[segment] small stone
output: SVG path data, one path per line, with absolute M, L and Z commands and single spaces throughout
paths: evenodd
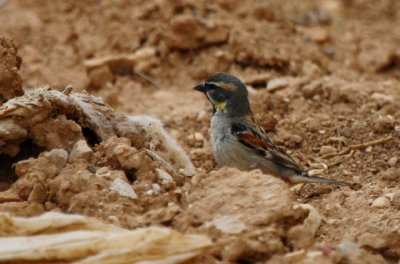
M 197 141 L 202 141 L 200 142 L 204 141 L 204 137 L 202 133 L 198 132 L 195 132 L 194 135 L 194 139 Z
M 394 100 L 393 96 L 388 95 L 376 92 L 372 94 L 370 98 L 377 102 L 380 106 L 381 106 L 387 103 L 391 103 L 395 101 Z
M 156 184 L 152 184 L 152 190 L 155 194 L 156 193 L 160 192 L 161 188 L 159 184 L 155 183 Z
M 57 167 L 60 170 L 65 167 L 66 163 L 68 159 L 68 153 L 66 150 L 62 149 L 54 149 L 48 152 L 45 152 L 42 154 L 41 155 L 50 159 Z
M 353 253 L 358 254 L 359 254 L 360 250 L 360 248 L 358 244 L 354 242 L 348 240 L 344 240 L 337 246 L 337 250 L 341 252 L 341 253 L 345 255 L 349 255 Z
M 291 135 L 291 140 L 297 144 L 301 143 L 302 141 L 302 137 L 298 135 L 294 134 Z
M 313 27 L 312 27 L 304 29 L 304 33 L 306 38 L 308 38 L 317 43 L 321 43 L 326 42 L 329 38 L 329 32 L 325 28 L 317 26 Z
M 226 215 L 215 219 L 210 223 L 213 225 L 222 232 L 226 234 L 238 234 L 245 230 L 246 226 L 237 216 L 233 215 Z
M 362 233 L 358 238 L 358 244 L 362 247 L 366 246 L 370 247 L 374 249 L 381 249 L 386 247 L 387 245 L 387 244 L 384 238 L 377 236 L 377 234 L 366 233 Z
M 90 148 L 85 140 L 78 140 L 74 145 L 70 153 L 68 161 L 71 163 L 79 159 L 89 160 L 92 157 L 93 153 L 92 149 Z
M 395 167 L 398 161 L 398 158 L 397 157 L 393 157 L 388 160 L 388 164 L 392 167 Z
M 375 120 L 374 125 L 374 127 L 377 132 L 381 132 L 393 129 L 395 124 L 395 120 L 392 115 L 381 116 L 381 115 Z
M 332 146 L 322 146 L 320 150 L 320 154 L 325 155 L 323 154 L 334 153 L 336 152 L 336 148 Z
M 390 202 L 388 198 L 386 197 L 379 197 L 373 201 L 371 205 L 372 207 L 377 208 L 386 208 L 390 206 Z
M 394 207 L 398 210 L 400 210 L 400 193 L 396 193 L 393 195 L 392 202 Z
M 172 182 L 173 180 L 172 176 L 165 171 L 161 169 L 156 168 L 157 175 L 159 180 L 164 181 Z
M 136 193 L 134 191 L 131 185 L 128 183 L 119 178 L 116 178 L 112 183 L 110 187 L 110 190 L 112 190 L 116 191 L 119 195 L 133 199 L 137 199 L 138 197 Z
M 42 184 L 38 183 L 35 183 L 33 186 L 32 190 L 29 195 L 28 200 L 30 202 L 36 202 L 41 204 L 46 202 L 45 201 L 47 200 L 47 192 L 45 188 Z
M 372 146 L 368 146 L 365 150 L 365 152 L 370 153 L 372 150 Z
M 303 120 L 302 123 L 304 123 L 310 132 L 318 132 L 320 130 L 321 124 L 314 118 L 307 118 Z
M 111 223 L 115 225 L 119 225 L 120 223 L 120 222 L 117 216 L 111 215 L 108 217 L 108 219 Z
M 96 171 L 96 176 L 100 178 L 105 177 L 110 177 L 111 175 L 111 174 L 108 168 L 106 167 L 100 167 L 102 168 L 98 168 Z
M 288 78 L 276 78 L 278 79 L 273 79 L 269 81 L 268 80 L 267 86 L 267 90 L 269 91 L 273 91 L 284 88 L 288 86 L 290 82 L 289 82 Z
M 302 259 L 303 259 L 306 254 L 305 250 L 303 249 L 299 250 L 293 252 L 290 252 L 284 255 L 283 257 L 284 263 L 300 263 Z
M 392 167 L 390 168 L 389 168 L 383 172 L 382 173 L 382 178 L 386 180 L 395 180 L 400 177 L 400 173 L 399 169 Z
M 343 136 L 347 138 L 351 137 L 352 133 L 352 132 L 351 128 L 347 127 L 342 127 L 344 128 L 339 129 L 339 133 Z

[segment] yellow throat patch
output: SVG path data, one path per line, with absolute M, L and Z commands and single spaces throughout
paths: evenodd
M 220 110 L 224 110 L 227 104 L 227 102 L 225 101 L 221 101 L 223 102 L 215 102 L 215 107 Z

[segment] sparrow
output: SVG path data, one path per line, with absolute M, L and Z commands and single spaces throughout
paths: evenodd
M 328 179 L 321 177 L 312 175 L 302 169 L 302 167 L 292 158 L 288 155 L 284 149 L 274 143 L 263 128 L 254 119 L 248 97 L 248 92 L 246 86 L 237 78 L 231 75 L 224 73 L 218 73 L 211 76 L 203 82 L 195 86 L 194 89 L 205 94 L 213 107 L 213 115 L 211 121 L 211 140 L 213 155 L 218 165 L 221 166 L 235 167 L 241 170 L 248 170 L 259 169 L 264 173 L 278 177 L 291 184 L 304 183 L 324 183 L 333 184 L 341 186 L 349 186 L 350 184 L 345 182 Z

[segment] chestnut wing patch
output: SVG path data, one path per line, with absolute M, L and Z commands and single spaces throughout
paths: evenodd
M 299 172 L 303 171 L 295 161 L 281 148 L 274 144 L 270 138 L 266 135 L 259 134 L 255 129 L 240 123 L 234 123 L 231 127 L 231 132 L 238 140 L 241 143 L 245 146 L 253 150 L 258 154 L 282 166 L 287 167 Z

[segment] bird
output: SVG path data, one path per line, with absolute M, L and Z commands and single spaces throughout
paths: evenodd
M 194 90 L 204 93 L 214 109 L 210 124 L 212 152 L 218 166 L 234 167 L 246 171 L 260 169 L 263 173 L 272 175 L 281 179 L 290 184 L 307 183 L 321 183 L 332 184 L 340 186 L 350 186 L 350 183 L 325 178 L 308 173 L 281 147 L 274 143 L 267 133 L 255 120 L 249 101 L 247 89 L 243 82 L 234 76 L 221 72 L 209 77 L 204 81 L 194 87 Z

